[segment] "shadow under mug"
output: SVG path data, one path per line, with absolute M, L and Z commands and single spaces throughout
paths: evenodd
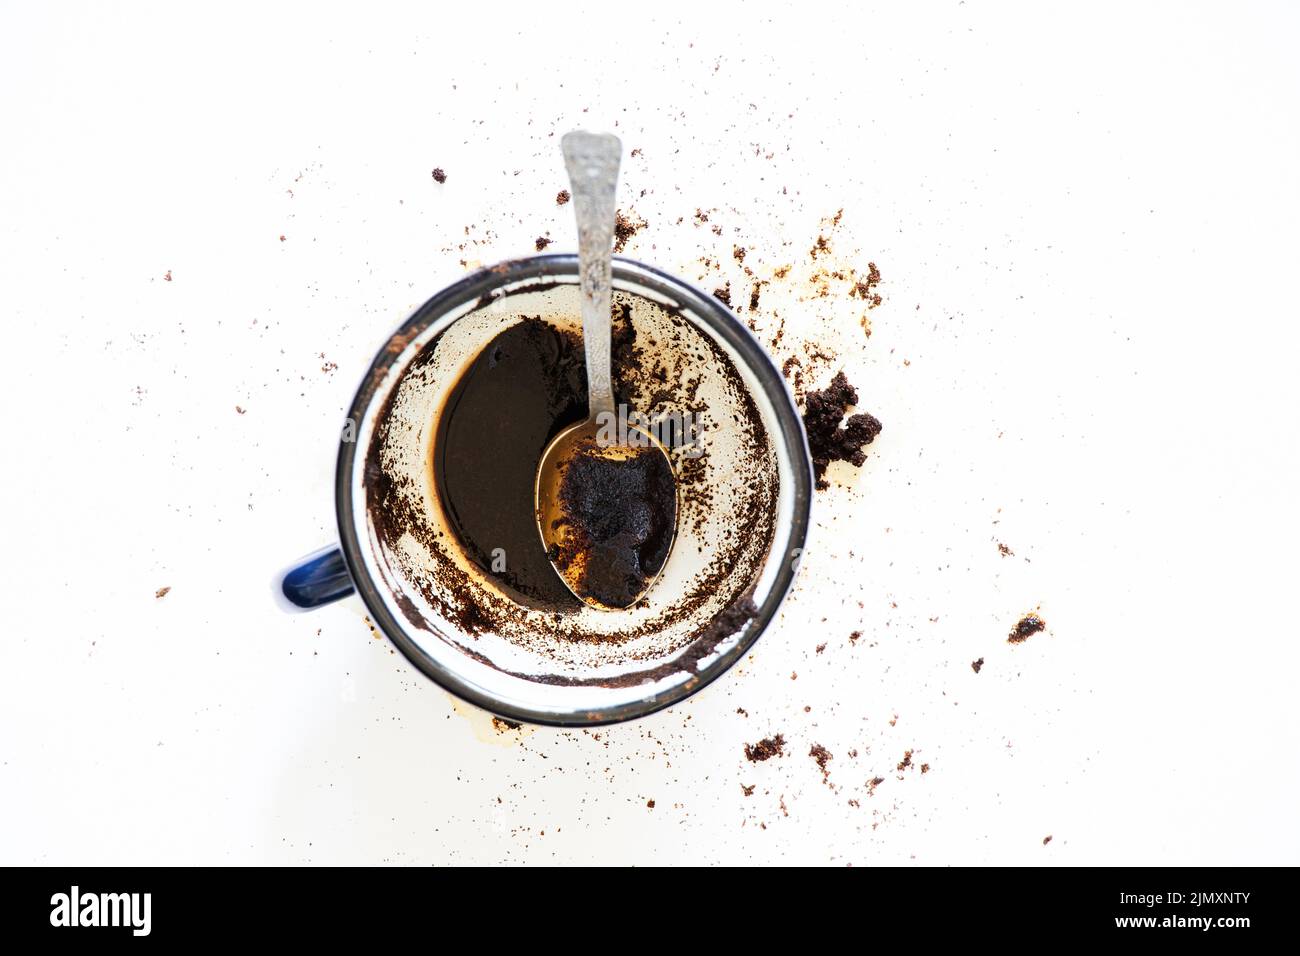
M 813 481 L 811 460 L 799 412 L 784 378 L 748 328 L 718 299 L 673 276 L 632 260 L 614 257 L 613 289 L 655 301 L 703 331 L 729 356 L 759 407 L 776 454 L 781 486 L 773 541 L 764 567 L 763 584 L 752 596 L 757 611 L 744 627 L 680 680 L 628 689 L 610 700 L 573 692 L 575 688 L 549 684 L 519 693 L 493 686 L 473 671 L 483 665 L 470 654 L 445 652 L 435 627 L 414 627 L 397 611 L 400 601 L 367 554 L 366 507 L 362 481 L 370 443 L 359 439 L 358 432 L 384 414 L 389 396 L 422 349 L 455 322 L 483 305 L 532 288 L 577 284 L 578 258 L 572 254 L 529 257 L 476 271 L 429 299 L 392 335 L 376 355 L 353 400 L 340 443 L 336 475 L 336 508 L 340 543 L 310 555 L 282 574 L 276 585 L 277 595 L 289 610 L 309 610 L 358 593 L 376 625 L 413 665 L 449 692 L 495 714 L 524 722 L 561 726 L 591 726 L 637 718 L 673 704 L 702 689 L 744 656 L 771 622 L 794 581 L 808 528 Z

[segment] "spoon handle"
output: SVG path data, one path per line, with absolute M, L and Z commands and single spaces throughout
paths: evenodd
M 571 131 L 563 136 L 561 144 L 572 192 L 578 228 L 582 324 L 587 373 L 590 417 L 615 412 L 611 372 L 611 260 L 616 211 L 616 189 L 622 148 L 620 139 L 612 134 L 596 134 L 583 131 Z

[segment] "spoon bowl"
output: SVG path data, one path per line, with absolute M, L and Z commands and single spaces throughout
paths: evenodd
M 661 574 L 675 541 L 679 506 L 677 485 L 667 450 L 651 432 L 628 425 L 625 442 L 611 441 L 602 426 L 589 418 L 562 431 L 546 446 L 538 471 L 535 496 L 538 525 L 547 554 L 568 589 L 587 605 L 600 610 L 622 610 L 637 604 Z
M 539 531 L 551 563 L 568 588 L 588 606 L 602 610 L 621 610 L 636 605 L 662 570 L 675 537 L 678 508 L 676 481 L 668 451 L 650 432 L 629 424 L 620 435 L 612 426 L 630 417 L 617 415 L 612 386 L 611 351 L 611 283 L 616 191 L 622 144 L 614 135 L 571 131 L 561 141 L 578 226 L 581 314 L 588 390 L 588 418 L 555 436 L 542 455 L 535 485 L 535 502 Z

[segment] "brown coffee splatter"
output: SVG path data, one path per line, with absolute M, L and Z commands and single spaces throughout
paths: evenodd
M 866 277 L 857 281 L 849 292 L 850 297 L 856 297 L 862 299 L 866 304 L 868 309 L 874 309 L 882 304 L 882 297 L 875 291 L 881 280 L 881 275 L 875 262 L 868 262 L 868 273 Z
M 161 599 L 167 595 L 170 592 L 171 588 L 170 586 L 165 586 L 158 589 L 155 594 L 155 599 Z
M 984 658 L 982 657 L 971 663 L 971 667 L 975 674 L 979 674 L 984 664 Z
M 447 176 L 445 172 L 442 168 L 439 167 L 432 170 L 432 179 L 439 184 L 443 184 L 447 181 Z
M 570 192 L 567 190 L 560 190 L 557 194 L 556 199 L 556 203 L 558 206 L 562 206 L 568 203 L 571 198 Z
M 766 738 L 753 745 L 745 744 L 744 751 L 746 758 L 751 762 L 761 762 L 782 754 L 785 743 L 785 739 L 782 734 L 777 734 L 771 737 Z
M 636 214 L 627 214 L 620 209 L 616 214 L 614 237 L 614 252 L 618 253 L 623 251 L 630 239 L 647 226 L 647 222 L 639 218 L 633 218 Z
M 833 755 L 824 746 L 814 743 L 809 752 L 809 756 L 813 758 L 817 764 L 822 774 L 824 783 L 829 781 L 829 775 L 828 764 L 833 759 Z
M 1031 613 L 1024 616 L 1015 626 L 1009 634 L 1007 639 L 1008 643 L 1021 644 L 1033 635 L 1043 631 L 1046 627 L 1045 621 L 1036 614 Z

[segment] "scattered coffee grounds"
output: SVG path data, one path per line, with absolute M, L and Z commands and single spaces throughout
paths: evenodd
M 833 759 L 833 755 L 823 746 L 819 744 L 813 744 L 808 755 L 813 758 L 817 764 L 822 774 L 824 781 L 828 781 L 829 775 L 828 764 Z
M 646 806 L 650 809 L 654 809 L 656 805 L 656 801 L 653 799 L 648 799 Z
M 1031 613 L 1023 617 L 1009 634 L 1007 639 L 1009 643 L 1016 644 L 1022 643 L 1035 634 L 1044 630 L 1046 626 L 1045 622 L 1036 614 Z
M 553 240 L 548 237 L 544 237 L 538 236 L 535 241 L 535 247 L 537 252 L 541 252 L 551 244 Z
M 784 378 L 791 381 L 796 397 L 801 402 L 804 398 L 802 363 L 798 356 L 792 355 L 786 358 L 782 365 L 782 373 Z
M 999 552 L 1003 557 L 1010 556 L 1014 556 L 1014 553 L 1006 544 L 998 542 L 997 547 Z
M 556 204 L 560 206 L 567 204 L 570 200 L 571 196 L 569 190 L 561 190 L 557 193 L 556 200 Z
M 979 674 L 984 664 L 984 658 L 982 657 L 971 663 L 971 667 L 975 674 Z
M 1050 835 L 1045 836 L 1042 841 L 1042 845 L 1047 846 L 1052 840 L 1054 836 Z
M 882 297 L 874 291 L 881 281 L 881 275 L 875 263 L 868 262 L 868 274 L 865 279 L 858 280 L 849 291 L 850 297 L 857 297 L 866 302 L 868 309 L 874 309 L 882 304 Z
M 752 762 L 761 762 L 782 754 L 785 743 L 785 739 L 782 734 L 777 734 L 771 737 L 766 738 L 753 745 L 745 744 L 744 752 L 747 759 Z
M 616 214 L 613 252 L 618 253 L 623 251 L 627 243 L 636 233 L 645 228 L 647 224 L 644 220 L 636 219 L 620 210 Z
M 756 785 L 747 785 L 741 784 L 743 796 L 748 797 L 753 795 Z
M 165 586 L 158 589 L 155 594 L 155 599 L 161 599 L 167 595 L 170 592 L 171 588 L 170 586 Z
M 873 795 L 877 787 L 884 782 L 884 778 L 880 776 L 876 776 L 867 782 L 867 787 L 868 795 Z
M 715 289 L 713 293 L 714 297 L 729 307 L 731 306 L 731 290 L 729 282 L 723 286 Z
M 856 644 L 858 640 L 862 637 L 862 633 L 860 630 L 856 630 L 851 632 L 848 639 L 851 644 Z
M 433 469 L 439 496 L 468 557 L 525 606 L 575 610 L 580 606 L 551 567 L 537 529 L 534 496 L 537 465 L 548 442 L 556 433 L 586 416 L 585 366 L 580 343 L 541 320 L 527 319 L 506 329 L 488 344 L 465 371 L 448 398 L 435 439 Z
M 920 770 L 921 774 L 927 774 L 930 770 L 930 763 L 922 763 L 920 766 Z
M 864 447 L 869 444 L 881 433 L 883 425 L 873 416 L 866 413 L 859 413 L 843 418 L 848 409 L 857 403 L 858 395 L 841 370 L 826 389 L 807 393 L 803 419 L 813 461 L 817 490 L 830 487 L 824 473 L 832 460 L 845 461 L 859 468 L 865 461 Z
M 906 770 L 912 766 L 912 761 L 913 751 L 909 749 L 905 753 L 902 759 L 897 766 L 897 770 L 901 772 Z
M 492 721 L 494 729 L 499 733 L 503 733 L 510 730 L 520 730 L 523 725 L 519 722 L 497 716 L 493 716 Z
M 671 465 L 657 446 L 602 448 L 595 437 L 587 437 L 562 467 L 558 499 L 565 530 L 563 547 L 553 546 L 552 558 L 578 593 L 611 608 L 626 608 L 634 604 L 665 563 L 676 528 L 676 487 Z
M 447 181 L 447 176 L 444 170 L 440 168 L 433 168 L 432 175 L 433 180 L 439 184 L 443 184 Z

